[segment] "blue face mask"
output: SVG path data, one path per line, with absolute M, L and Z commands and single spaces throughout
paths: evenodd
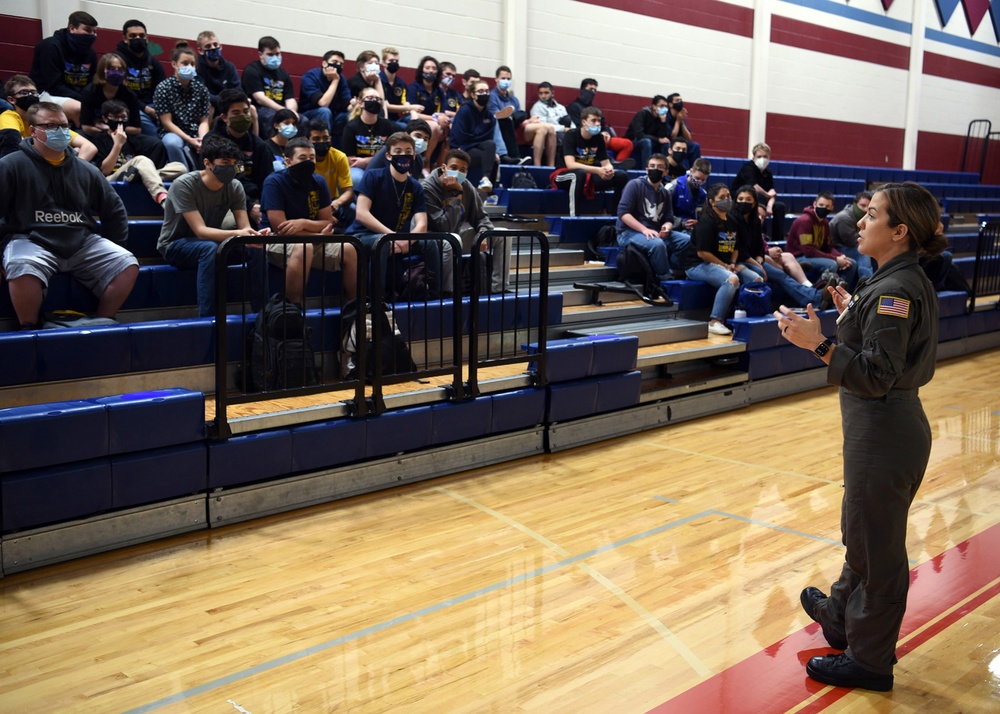
M 294 124 L 282 124 L 279 129 L 279 133 L 286 139 L 291 139 L 297 136 L 298 132 L 298 127 Z
M 500 79 L 497 83 L 498 88 L 504 91 L 506 91 L 510 88 L 511 84 L 511 80 L 507 79 Z
M 656 108 L 657 114 L 660 116 L 664 116 L 668 113 L 669 109 L 670 108 L 664 105 L 661 105 Z
M 592 137 L 600 133 L 601 133 L 601 125 L 585 125 L 586 130 Z
M 274 70 L 278 69 L 281 65 L 282 61 L 281 55 L 274 55 L 270 56 L 265 56 L 264 61 L 265 66 L 269 69 Z
M 187 81 L 193 80 L 197 74 L 196 68 L 194 66 L 186 65 L 178 68 L 177 71 L 177 76 L 181 79 Z
M 461 185 L 466 181 L 467 174 L 459 171 L 446 170 L 446 175 L 457 180 L 458 184 Z
M 421 138 L 414 138 L 415 148 L 415 154 L 422 154 L 426 151 L 427 147 L 427 141 Z
M 205 50 L 204 55 L 207 60 L 211 62 L 217 62 L 221 59 L 222 55 L 222 48 L 213 48 L 211 49 Z
M 57 128 L 44 130 L 46 138 L 43 143 L 52 151 L 61 152 L 65 151 L 69 145 L 72 138 L 71 131 L 68 129 Z

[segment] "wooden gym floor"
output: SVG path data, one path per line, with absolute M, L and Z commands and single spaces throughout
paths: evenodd
M 929 470 L 911 512 L 908 543 L 914 579 L 899 647 L 894 692 L 883 694 L 829 688 L 806 680 L 803 665 L 808 656 L 828 651 L 818 630 L 799 608 L 799 591 L 811 583 L 826 589 L 840 569 L 841 440 L 836 392 L 828 388 L 570 451 L 532 458 L 216 530 L 203 531 L 0 579 L 0 712 L 433 712 L 583 712 L 623 714 L 647 712 L 997 712 L 1000 705 L 1000 351 L 945 362 L 922 395 L 935 437 Z M 884 436 L 906 440 L 887 423 Z

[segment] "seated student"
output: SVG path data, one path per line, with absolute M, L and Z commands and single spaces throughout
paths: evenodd
M 497 177 L 496 169 L 499 159 L 494 138 L 497 121 L 493 114 L 487 110 L 490 92 L 488 83 L 480 79 L 472 79 L 466 85 L 473 99 L 460 106 L 453 123 L 450 134 L 450 142 L 453 147 L 461 149 L 470 155 L 471 166 L 481 168 L 483 176 L 477 188 L 484 193 L 490 193 L 493 187 L 492 180 Z
M 673 210 L 676 220 L 675 224 L 684 232 L 690 233 L 697 223 L 698 216 L 707 199 L 707 193 L 703 187 L 711 172 L 711 163 L 702 158 L 695 161 L 691 169 L 684 176 L 673 181 L 666 187 L 671 196 Z
M 243 155 L 237 171 L 236 178 L 242 185 L 247 201 L 247 207 L 252 225 L 256 227 L 260 221 L 260 199 L 263 183 L 273 170 L 274 155 L 265 141 L 251 132 L 252 123 L 250 102 L 247 96 L 241 89 L 224 90 L 218 100 L 220 116 L 211 134 L 230 140 L 239 148 Z
M 184 41 L 178 43 L 172 54 L 172 64 L 175 74 L 159 84 L 154 93 L 154 105 L 160 121 L 160 135 L 170 160 L 186 164 L 190 169 L 195 166 L 195 158 L 200 150 L 202 138 L 209 130 L 208 116 L 210 108 L 207 89 L 200 81 L 196 81 L 196 55 Z
M 473 99 L 472 88 L 472 81 L 481 79 L 481 75 L 477 70 L 470 68 L 463 73 L 463 96 L 466 101 L 470 101 Z
M 323 55 L 320 67 L 311 69 L 302 75 L 301 82 L 299 108 L 303 116 L 310 120 L 318 119 L 326 122 L 332 137 L 337 139 L 338 144 L 348 117 L 352 95 L 347 81 L 343 76 L 345 57 L 340 50 L 330 50 Z
M 418 119 L 409 122 L 406 127 L 406 132 L 413 138 L 415 145 L 415 152 L 409 173 L 420 181 L 425 175 L 424 155 L 427 149 L 431 132 L 429 126 L 425 121 Z M 370 161 L 366 170 L 377 168 L 387 168 L 389 165 L 386 148 L 384 146 Z
M 688 150 L 687 159 L 690 164 L 701 157 L 700 143 L 694 142 L 687 121 L 688 111 L 684 105 L 683 99 L 679 93 L 674 93 L 667 96 L 666 100 L 669 105 L 669 111 L 666 116 L 666 122 L 669 135 L 671 139 L 682 137 L 686 140 Z
M 142 133 L 139 116 L 142 112 L 135 94 L 123 84 L 126 74 L 125 63 L 117 53 L 107 53 L 101 57 L 92 83 L 85 87 L 81 93 L 80 121 L 82 130 L 90 135 L 105 131 L 106 127 L 100 121 L 102 104 L 106 101 L 115 100 L 122 102 L 129 111 L 129 123 L 124 129 L 128 135 L 137 135 Z
M 280 45 L 274 37 L 264 35 L 258 42 L 259 61 L 253 62 L 244 69 L 242 81 L 244 91 L 252 100 L 257 109 L 259 127 L 262 133 L 268 132 L 272 124 L 273 113 L 285 107 L 298 114 L 298 104 L 295 98 L 294 83 L 290 76 L 281 66 L 282 58 Z
M 603 191 L 610 188 L 614 191 L 613 205 L 616 210 L 629 176 L 623 171 L 614 169 L 608 155 L 604 137 L 601 131 L 602 113 L 595 107 L 587 107 L 581 114 L 581 126 L 565 135 L 562 148 L 552 180 L 553 187 L 570 191 L 570 216 L 577 216 L 577 206 L 586 197 L 592 197 L 596 191 Z
M 139 20 L 131 19 L 123 24 L 122 32 L 123 38 L 116 47 L 115 51 L 122 59 L 125 65 L 124 85 L 136 96 L 141 111 L 133 120 L 141 123 L 141 133 L 155 138 L 158 134 L 157 115 L 152 104 L 156 86 L 166 78 L 165 72 L 160 62 L 149 53 L 147 31 L 145 24 Z M 130 105 L 129 112 L 134 111 Z M 117 97 L 105 97 L 111 99 Z
M 752 159 L 743 164 L 731 185 L 731 189 L 744 185 L 754 185 L 759 194 L 759 202 L 763 209 L 764 215 L 772 217 L 771 230 L 771 241 L 782 241 L 785 236 L 785 225 L 786 205 L 778 200 L 778 195 L 774 187 L 774 177 L 768 166 L 770 162 L 771 148 L 765 143 L 761 142 L 755 145 L 752 150 Z
M 236 179 L 237 164 L 243 159 L 243 152 L 230 140 L 217 136 L 207 137 L 201 153 L 203 170 L 186 174 L 173 181 L 164 204 L 164 221 L 156 248 L 170 265 L 197 270 L 197 300 L 199 316 L 215 315 L 215 267 L 218 244 L 232 236 L 267 236 L 269 230 L 257 231 L 251 227 L 246 208 L 246 198 L 241 184 Z M 256 311 L 262 303 L 265 290 L 262 250 L 255 248 L 245 250 L 251 289 L 251 304 Z M 230 212 L 237 226 L 233 230 L 221 228 Z
M 31 130 L 27 115 L 29 109 L 40 100 L 38 92 L 33 81 L 26 75 L 15 74 L 10 77 L 4 85 L 5 95 L 14 108 L 0 114 L 0 158 L 9 154 L 17 152 L 21 141 L 31 135 Z M 97 152 L 97 148 L 92 142 L 71 130 L 70 148 L 77 150 L 77 157 L 84 161 L 91 161 Z
M 97 153 L 92 162 L 109 181 L 131 181 L 134 176 L 138 176 L 154 201 L 160 206 L 167 196 L 163 180 L 172 180 L 187 172 L 187 165 L 179 163 L 168 163 L 164 145 L 156 139 L 143 134 L 129 136 L 124 130 L 129 118 L 129 111 L 125 104 L 117 100 L 108 100 L 103 104 L 99 118 L 105 130 L 93 136 L 92 140 L 97 149 Z
M 665 97 L 656 94 L 652 99 L 651 104 L 639 110 L 634 116 L 626 133 L 626 138 L 632 140 L 639 164 L 645 166 L 648 162 L 649 157 L 653 152 L 662 153 L 671 143 L 671 138 L 667 127 L 666 118 L 669 113 L 669 105 Z
M 848 290 L 853 290 L 858 276 L 857 264 L 834 247 L 827 217 L 834 209 L 834 195 L 827 191 L 821 191 L 817 196 L 812 206 L 806 207 L 803 212 L 791 225 L 786 244 L 786 250 L 797 258 L 798 262 L 808 261 L 815 270 L 824 274 L 821 280 L 826 281 L 839 273 L 841 280 L 845 282 Z
M 721 183 L 711 185 L 707 192 L 707 205 L 694 229 L 692 239 L 683 259 L 688 279 L 704 281 L 717 289 L 710 315 L 709 334 L 730 335 L 732 331 L 724 325 L 740 283 L 761 282 L 761 276 L 751 270 L 736 271 L 740 257 L 737 246 L 737 224 L 729 214 L 733 204 L 728 187 Z
M 459 107 L 464 103 L 465 99 L 461 93 L 459 93 L 455 87 L 455 81 L 457 77 L 457 69 L 455 65 L 447 60 L 440 63 L 440 70 L 441 76 L 439 82 L 439 88 L 442 98 L 442 110 L 449 119 L 453 119 Z
M 868 278 L 874 273 L 871 258 L 861 253 L 858 248 L 859 229 L 857 223 L 867 212 L 873 194 L 867 191 L 856 193 L 854 202 L 847 205 L 830 219 L 830 228 L 834 247 L 857 264 L 859 278 Z
M 675 138 L 670 144 L 670 150 L 667 156 L 667 175 L 672 180 L 679 178 L 685 174 L 688 170 L 685 163 L 687 152 L 687 142 L 682 138 Z
M 420 183 L 408 173 L 414 154 L 414 140 L 405 132 L 396 132 L 387 139 L 386 143 L 390 164 L 389 169 L 375 169 L 365 172 L 361 182 L 354 185 L 357 196 L 357 213 L 355 222 L 346 231 L 355 236 L 372 250 L 382 235 L 400 233 L 427 233 L 427 208 L 424 189 Z M 388 266 L 389 252 L 403 255 L 417 250 L 431 268 L 431 274 L 440 275 L 440 249 L 435 241 L 417 241 L 413 245 L 407 240 L 394 240 L 390 249 L 381 251 L 373 265 L 380 265 L 385 277 Z
M 452 149 L 445 155 L 444 166 L 434 169 L 423 182 L 427 204 L 429 231 L 457 234 L 461 239 L 463 254 L 469 254 L 473 244 L 485 230 L 493 230 L 493 225 L 483 208 L 482 198 L 477 190 L 466 180 L 471 159 L 467 153 L 459 149 Z M 493 259 L 491 285 L 481 287 L 483 292 L 504 292 L 509 284 L 511 241 L 506 238 L 493 236 L 488 242 L 484 239 L 481 249 L 490 253 Z M 442 247 L 442 266 L 441 287 L 446 296 L 454 292 L 454 283 L 451 243 L 443 242 Z
M 316 153 L 312 145 L 307 138 L 292 138 L 285 147 L 286 170 L 273 172 L 264 183 L 262 198 L 262 229 L 270 229 L 272 235 L 287 236 L 319 236 L 332 234 L 331 197 L 325 180 L 314 173 Z M 342 270 L 344 292 L 348 298 L 356 297 L 357 277 L 357 255 L 353 245 L 330 242 L 316 246 L 311 243 L 269 243 L 267 247 L 268 262 L 285 269 L 285 299 L 304 306 L 305 287 L 309 271 L 305 266 L 330 271 Z
M 507 107 L 513 108 L 513 114 L 508 118 L 499 120 L 502 135 L 506 145 L 508 157 L 520 159 L 518 143 L 530 143 L 533 148 L 533 161 L 535 166 L 554 166 L 556 153 L 556 133 L 553 125 L 543 122 L 539 117 L 526 115 L 522 110 L 519 100 L 511 90 L 512 74 L 508 66 L 500 66 L 496 72 L 497 86 L 491 91 L 488 109 L 495 114 L 502 111 Z
M 350 113 L 350 118 L 344 129 L 341 142 L 342 151 L 347 155 L 351 168 L 352 182 L 356 187 L 360 182 L 365 170 L 372 159 L 386 143 L 389 136 L 396 132 L 396 128 L 394 123 L 385 118 L 383 108 L 383 101 L 378 91 L 371 86 L 362 90 L 358 97 L 357 103 Z
M 316 173 L 325 180 L 329 192 L 332 198 L 331 206 L 332 216 L 331 221 L 336 232 L 341 232 L 355 220 L 355 212 L 353 206 L 354 194 L 348 158 L 343 152 L 332 146 L 329 129 L 322 120 L 311 120 L 307 126 L 308 138 L 313 146 L 316 156 Z
M 242 89 L 242 83 L 237 66 L 223 57 L 223 47 L 214 31 L 204 30 L 197 37 L 198 60 L 196 68 L 199 77 L 208 89 L 211 105 L 216 112 L 218 94 L 227 89 Z
M 544 81 L 538 85 L 537 92 L 538 99 L 532 107 L 530 112 L 533 117 L 538 117 L 540 121 L 552 126 L 556 136 L 557 144 L 561 144 L 562 138 L 567 129 L 571 124 L 566 108 L 556 101 L 551 83 Z
M 423 106 L 423 111 L 416 113 L 416 118 L 426 121 L 432 133 L 426 154 L 428 166 L 432 165 L 434 155 L 440 145 L 444 146 L 448 141 L 452 120 L 444 112 L 444 102 L 440 87 L 440 73 L 438 60 L 431 56 L 425 56 L 419 61 L 415 81 L 409 85 L 407 92 L 410 101 Z
M 50 102 L 37 102 L 26 111 L 31 135 L 19 145 L 19 151 L 0 160 L 0 239 L 4 244 L 1 270 L 6 275 L 12 304 L 22 329 L 37 329 L 45 289 L 55 272 L 70 273 L 98 297 L 97 317 L 113 318 L 130 293 L 138 275 L 138 260 L 123 246 L 128 234 L 127 214 L 121 199 L 99 171 L 67 150 L 70 140 L 69 122 L 60 106 Z M 94 219 L 95 215 L 100 218 L 100 228 Z
M 276 112 L 272 120 L 272 128 L 271 137 L 264 143 L 270 150 L 274 158 L 273 164 L 276 171 L 284 170 L 286 163 L 284 159 L 284 148 L 290 140 L 297 137 L 299 133 L 297 117 L 291 110 L 284 109 Z
M 75 11 L 69 15 L 67 28 L 56 30 L 52 37 L 43 39 L 34 49 L 32 63 L 29 74 L 35 86 L 40 90 L 40 100 L 55 103 L 61 107 L 70 121 L 79 127 L 80 98 L 82 90 L 91 80 L 96 70 L 97 58 L 93 45 L 96 40 L 97 20 L 87 12 Z
M 618 164 L 613 163 L 613 167 L 625 170 L 631 169 L 636 163 L 631 158 L 634 146 L 631 140 L 614 136 L 613 131 L 605 122 L 602 114 L 601 132 L 604 137 L 607 150 L 614 153 Z M 566 108 L 575 128 L 579 128 L 582 121 L 581 117 L 583 110 L 592 106 L 598 90 L 598 83 L 596 79 L 586 77 L 581 83 L 581 89 L 579 97 Z
M 384 91 L 380 79 L 381 71 L 377 53 L 371 50 L 364 50 L 356 57 L 356 73 L 347 81 L 352 96 L 356 97 L 360 95 L 361 91 L 367 88 L 374 88 L 382 99 L 385 100 Z
M 630 180 L 626 185 L 618 206 L 616 227 L 618 243 L 621 248 L 631 243 L 645 254 L 660 281 L 672 279 L 675 274 L 683 274 L 682 258 L 691 240 L 684 233 L 673 234 L 674 219 L 671 198 L 663 183 L 665 174 L 666 158 L 659 153 L 651 155 L 647 163 L 647 176 Z
M 740 261 L 737 265 L 737 270 L 751 270 L 761 276 L 779 295 L 784 304 L 792 304 L 804 307 L 808 304 L 819 310 L 829 309 L 832 304 L 832 293 L 826 289 L 818 290 L 805 282 L 803 275 L 801 280 L 782 269 L 781 265 L 769 259 L 767 242 L 763 239 L 762 225 L 758 210 L 758 201 L 757 192 L 753 186 L 747 185 L 738 189 L 736 201 L 730 213 L 734 218 L 737 226 L 737 247 Z
M 402 130 L 411 119 L 416 117 L 417 112 L 423 111 L 424 106 L 409 103 L 407 99 L 407 84 L 398 74 L 400 66 L 400 54 L 398 49 L 394 47 L 384 47 L 381 53 L 381 71 L 379 75 L 383 90 L 389 120 L 395 122 Z

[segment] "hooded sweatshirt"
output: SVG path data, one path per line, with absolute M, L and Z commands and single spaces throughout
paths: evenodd
M 128 42 L 123 40 L 118 43 L 114 52 L 125 62 L 125 78 L 124 85 L 134 93 L 139 101 L 141 109 L 152 102 L 155 89 L 158 84 L 166 78 L 165 70 L 159 61 L 150 54 L 147 46 L 139 57 L 130 51 Z
M 484 210 L 481 199 L 475 187 L 467 179 L 462 185 L 462 193 L 458 195 L 446 189 L 441 182 L 444 172 L 443 166 L 432 171 L 428 177 L 423 180 L 428 217 L 428 230 L 434 232 L 460 233 L 463 227 L 467 224 L 478 231 L 493 229 L 493 225 Z
M 71 257 L 91 234 L 99 234 L 124 246 L 128 232 L 128 219 L 125 207 L 115 190 L 96 167 L 77 158 L 72 151 L 67 151 L 65 161 L 58 166 L 51 165 L 35 148 L 31 138 L 22 141 L 19 151 L 4 158 L 0 163 L 0 185 L 5 187 L 0 196 L 0 238 L 5 239 L 15 235 L 22 235 L 63 258 Z M 100 229 L 94 219 L 95 213 L 101 219 Z
M 64 28 L 55 32 L 51 37 L 44 39 L 35 47 L 30 74 L 39 91 L 46 91 L 54 96 L 67 97 L 79 100 L 82 89 L 91 82 L 96 72 L 98 58 L 96 52 L 92 48 L 80 53 L 75 52 L 67 39 L 68 29 Z
M 833 245 L 830 230 L 829 221 L 825 218 L 821 219 L 817 217 L 813 206 L 808 206 L 798 218 L 792 223 L 787 237 L 786 250 L 797 257 L 813 257 L 835 259 L 842 255 Z

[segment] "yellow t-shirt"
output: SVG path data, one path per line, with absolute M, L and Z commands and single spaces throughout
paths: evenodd
M 352 184 L 349 161 L 345 153 L 331 146 L 326 157 L 317 161 L 315 172 L 323 177 L 328 186 L 332 199 L 336 199 L 346 190 L 352 188 Z

